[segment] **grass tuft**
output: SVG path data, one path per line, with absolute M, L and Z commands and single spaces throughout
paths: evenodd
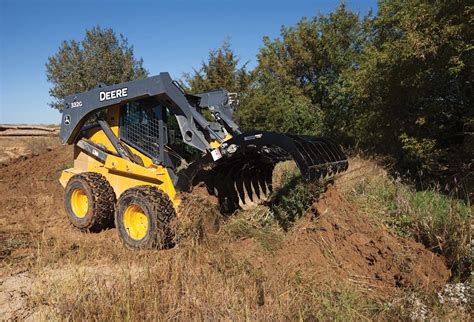
M 253 238 L 261 244 L 262 248 L 270 252 L 273 252 L 279 249 L 283 240 L 283 234 L 269 208 L 265 206 L 255 206 L 248 209 L 238 211 L 234 216 L 230 217 L 223 228 L 226 233 L 236 239 Z
M 181 195 L 182 202 L 178 210 L 178 217 L 174 225 L 175 239 L 175 243 L 180 245 L 195 246 L 201 244 L 208 240 L 209 236 L 217 233 L 223 219 L 216 204 L 213 204 L 201 196 L 186 194 Z

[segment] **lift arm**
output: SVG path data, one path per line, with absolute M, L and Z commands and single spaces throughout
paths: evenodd
M 60 134 L 60 139 L 62 144 L 72 144 L 77 141 L 78 136 L 83 126 L 90 117 L 96 113 L 111 106 L 124 104 L 139 99 L 149 97 L 156 97 L 163 105 L 168 107 L 175 115 L 179 124 L 180 130 L 185 142 L 203 152 L 208 152 L 211 148 L 207 136 L 217 140 L 222 141 L 223 137 L 211 129 L 210 124 L 188 101 L 184 93 L 173 81 L 168 73 L 161 73 L 160 75 L 109 86 L 100 86 L 90 91 L 68 96 L 64 100 L 64 106 Z

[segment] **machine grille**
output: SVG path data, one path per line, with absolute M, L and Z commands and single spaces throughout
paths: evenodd
M 156 159 L 159 157 L 159 125 L 161 106 L 148 106 L 139 102 L 132 102 L 125 105 L 122 110 L 121 117 L 120 135 L 121 139 L 149 157 Z

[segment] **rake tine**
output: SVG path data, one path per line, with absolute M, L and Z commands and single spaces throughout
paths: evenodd
M 267 196 L 267 189 L 265 181 L 265 178 L 263 174 L 263 169 L 259 168 L 257 173 L 257 177 L 259 185 L 260 186 L 262 191 L 265 196 Z
M 264 173 L 263 174 L 270 194 L 273 190 L 273 183 L 272 179 L 273 169 L 275 167 L 268 167 L 264 169 Z
M 324 163 L 325 161 L 324 157 L 323 156 L 320 152 L 317 147 L 314 146 L 311 141 L 306 140 L 302 137 L 294 136 L 292 136 L 293 140 L 296 141 L 300 142 L 301 145 L 305 145 L 306 146 L 306 150 L 309 151 L 308 154 L 310 158 L 311 164 L 320 163 Z
M 345 158 L 344 156 L 339 155 L 339 154 L 335 148 L 334 144 L 328 140 L 323 138 L 321 138 L 317 140 L 312 140 L 313 144 L 317 144 L 324 152 L 327 156 L 327 162 L 332 162 L 340 160 Z
M 251 178 L 249 177 L 250 171 L 248 170 L 246 170 L 244 181 L 244 185 L 247 193 L 247 195 L 252 202 L 254 201 L 253 198 L 253 193 L 251 185 Z
M 238 178 L 236 180 L 236 188 L 237 190 L 241 201 L 245 204 L 245 199 L 244 182 L 244 178 L 243 171 L 244 170 L 240 169 Z
M 260 191 L 258 177 L 257 169 L 255 168 L 253 172 L 253 174 L 251 178 L 252 185 L 256 195 L 257 195 L 257 199 L 261 199 L 260 195 Z

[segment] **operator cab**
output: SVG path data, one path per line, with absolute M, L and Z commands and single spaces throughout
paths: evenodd
M 153 163 L 159 163 L 160 155 L 160 150 L 162 146 L 166 155 L 168 156 L 172 166 L 176 170 L 180 170 L 195 159 L 200 153 L 185 143 L 181 134 L 177 120 L 167 105 L 152 98 L 148 98 L 130 102 L 120 107 L 120 114 L 119 139 L 134 148 L 153 160 Z M 166 136 L 161 139 L 160 135 Z

